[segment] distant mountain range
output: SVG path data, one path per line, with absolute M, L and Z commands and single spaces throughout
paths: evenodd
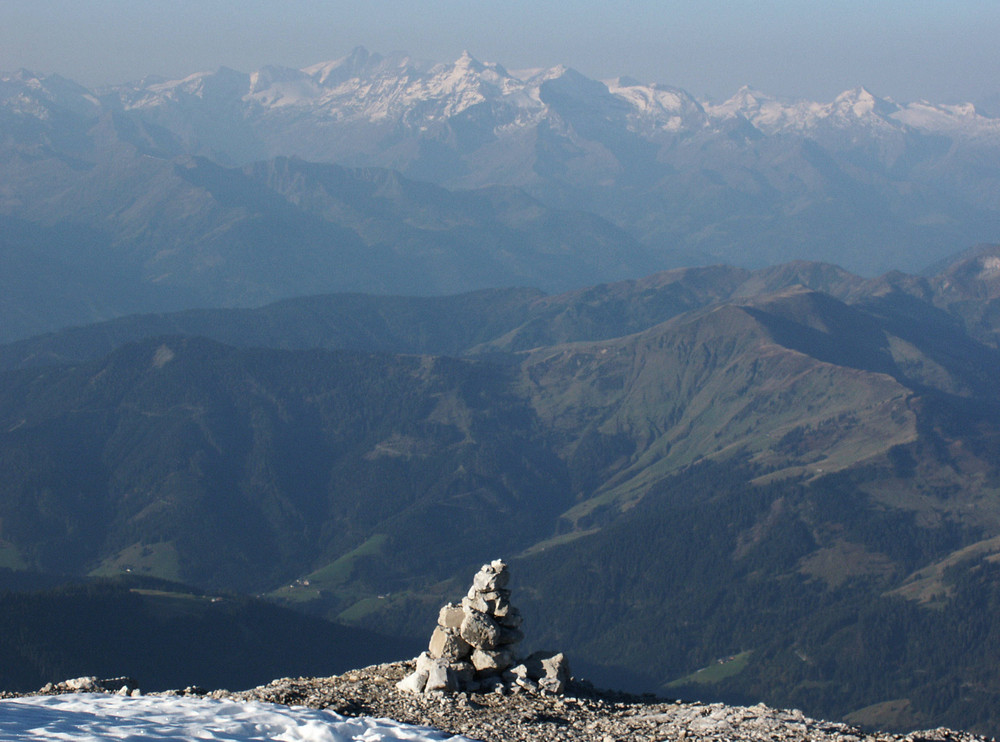
M 971 105 L 899 104 L 857 88 L 829 102 L 781 101 L 746 87 L 721 105 L 697 100 L 681 89 L 623 79 L 600 83 L 566 68 L 511 72 L 465 55 L 451 64 L 425 64 L 397 54 L 384 57 L 359 48 L 345 58 L 300 70 L 270 67 L 248 74 L 223 68 L 174 81 L 151 79 L 93 92 L 63 78 L 20 71 L 0 76 L 0 323 L 5 340 L 135 312 L 214 306 L 256 306 L 283 297 L 335 291 L 427 294 L 521 285 L 555 291 L 640 276 L 671 267 L 725 263 L 753 268 L 805 258 L 833 263 L 868 276 L 896 268 L 914 273 L 964 247 L 997 240 L 1000 229 L 1000 120 L 977 112 Z
M 995 676 L 995 555 L 1000 554 L 1000 392 L 996 386 L 1000 248 L 984 247 L 956 257 L 925 278 L 898 273 L 868 280 L 827 264 L 799 262 L 752 271 L 724 266 L 685 269 L 553 295 L 520 289 L 482 291 L 448 297 L 316 296 L 250 309 L 135 316 L 22 341 L 0 348 L 0 567 L 96 575 L 134 574 L 268 595 L 289 605 L 392 635 L 433 620 L 440 603 L 460 595 L 469 569 L 497 555 L 511 559 L 532 635 L 595 663 L 581 670 L 607 682 L 795 706 L 885 725 L 947 724 L 994 730 L 1000 718 L 1000 687 Z M 723 672 L 695 673 L 720 657 L 733 659 Z

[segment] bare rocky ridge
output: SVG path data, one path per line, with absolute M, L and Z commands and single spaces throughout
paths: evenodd
M 667 740 L 769 740 L 814 740 L 818 742 L 977 742 L 988 738 L 943 728 L 906 734 L 866 732 L 847 724 L 810 719 L 797 710 L 777 710 L 761 704 L 749 707 L 677 701 L 598 690 L 585 681 L 571 681 L 562 695 L 516 687 L 509 691 L 414 694 L 397 688 L 396 684 L 415 669 L 415 661 L 377 665 L 326 678 L 285 678 L 242 692 L 190 688 L 153 695 L 198 696 L 220 699 L 268 702 L 330 710 L 346 716 L 366 715 L 435 728 L 485 742 L 572 742 L 649 742 Z M 49 686 L 33 695 L 75 692 L 99 692 L 115 683 L 91 678 Z
M 242 693 L 215 692 L 211 696 L 328 708 L 342 714 L 385 717 L 412 724 L 425 725 L 486 742 L 542 741 L 637 742 L 664 740 L 827 740 L 831 742 L 968 741 L 986 739 L 969 733 L 940 729 L 904 734 L 866 732 L 847 724 L 810 719 L 797 710 L 776 710 L 761 704 L 749 707 L 683 702 L 597 690 L 587 682 L 572 681 L 562 695 L 524 689 L 517 685 L 512 692 L 435 693 L 419 695 L 398 690 L 395 683 L 415 669 L 415 661 L 373 666 L 334 677 L 319 679 L 282 679 Z

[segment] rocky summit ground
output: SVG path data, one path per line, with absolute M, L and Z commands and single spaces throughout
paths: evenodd
M 866 732 L 846 724 L 812 719 L 796 710 L 777 710 L 761 704 L 749 707 L 684 702 L 598 690 L 586 682 L 573 681 L 562 696 L 512 686 L 485 693 L 434 693 L 417 695 L 399 690 L 395 684 L 414 669 L 414 662 L 400 662 L 373 666 L 326 678 L 284 678 L 256 688 L 238 692 L 192 688 L 170 692 L 166 695 L 195 695 L 221 699 L 252 700 L 330 710 L 349 716 L 367 715 L 427 726 L 485 742 L 576 742 L 648 742 L 668 740 L 749 740 L 775 742 L 781 740 L 813 740 L 825 742 L 974 742 L 987 739 L 970 733 L 939 729 L 903 734 Z M 98 685 L 70 681 L 74 688 L 63 684 L 48 686 L 39 693 L 50 693 L 110 689 L 108 681 L 97 681 Z

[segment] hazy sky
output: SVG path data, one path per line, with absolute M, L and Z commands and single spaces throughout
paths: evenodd
M 342 56 L 359 44 L 377 52 L 405 51 L 418 58 L 451 62 L 465 49 L 483 61 L 497 61 L 511 69 L 566 64 L 589 76 L 604 79 L 619 75 L 680 86 L 695 94 L 724 99 L 745 83 L 777 95 L 830 99 L 844 89 L 864 85 L 876 93 L 904 101 L 923 97 L 936 101 L 974 100 L 1000 92 L 1000 0 L 620 0 L 616 3 L 593 0 L 493 0 L 366 0 L 22 0 L 0 0 L 0 70 L 24 67 L 43 73 L 55 72 L 88 85 L 119 82 L 152 74 L 176 77 L 224 65 L 247 72 L 266 64 L 300 67 Z

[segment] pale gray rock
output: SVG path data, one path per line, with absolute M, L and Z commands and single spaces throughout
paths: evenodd
M 439 610 L 438 626 L 445 628 L 456 629 L 460 628 L 464 615 L 464 611 L 462 605 L 454 603 L 448 603 Z
M 529 691 L 537 692 L 539 689 L 539 684 L 530 678 L 524 678 L 518 677 L 515 681 L 515 689 L 520 688 Z
M 472 596 L 467 596 L 463 598 L 461 603 L 464 615 L 472 612 L 476 612 L 485 614 L 490 612 L 490 607 L 478 592 L 474 592 Z
M 400 690 L 411 693 L 418 694 L 422 693 L 426 687 L 428 676 L 428 672 L 415 671 L 405 676 L 406 677 L 396 683 L 396 687 Z
M 473 582 L 473 587 L 480 592 L 491 592 L 501 588 L 505 588 L 509 581 L 509 573 L 507 570 L 506 565 L 498 560 L 490 565 L 484 565 L 481 569 L 475 576 Z M 499 563 L 499 567 L 493 566 Z
M 538 678 L 538 686 L 543 690 L 553 693 L 561 694 L 565 690 L 570 678 L 568 663 L 564 654 L 560 652 L 542 660 L 542 669 L 545 673 L 544 677 Z
M 563 653 L 555 653 L 557 654 L 542 658 L 541 663 L 545 678 L 550 678 L 560 677 L 563 681 L 568 681 L 570 676 L 569 664 Z
M 482 611 L 494 616 L 503 613 L 509 610 L 510 602 L 510 590 L 498 589 L 497 590 L 478 593 L 478 599 L 487 607 Z
M 476 649 L 472 654 L 471 661 L 477 672 L 492 672 L 497 673 L 507 669 L 515 662 L 512 653 L 507 650 L 500 650 L 492 651 L 488 650 Z
M 511 668 L 511 672 L 520 686 L 533 688 L 536 682 L 538 687 L 547 692 L 559 694 L 563 693 L 570 679 L 570 671 L 568 662 L 562 653 L 536 652 L 531 655 L 520 664 Z
M 433 633 L 429 645 L 429 655 L 433 658 L 442 658 L 450 660 L 461 660 L 469 657 L 472 652 L 472 647 L 455 629 L 447 629 L 437 626 Z
M 416 672 L 429 673 L 431 667 L 435 662 L 426 651 L 420 654 L 416 659 Z
M 446 691 L 452 691 L 457 690 L 457 683 L 453 673 L 450 672 L 447 664 L 436 662 L 431 666 L 423 692 Z

